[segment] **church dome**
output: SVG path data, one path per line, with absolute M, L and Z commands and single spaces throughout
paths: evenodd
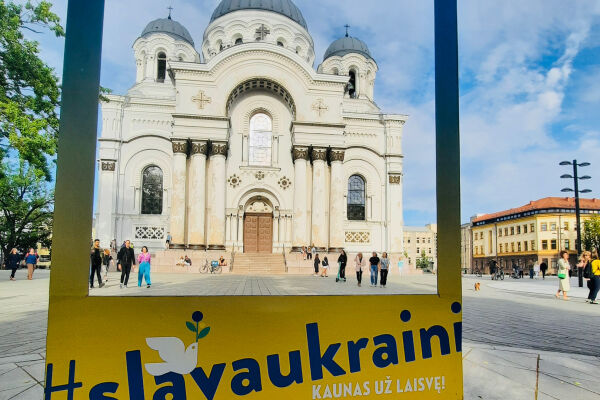
M 190 34 L 186 28 L 178 22 L 173 20 L 169 17 L 167 18 L 163 18 L 157 19 L 151 22 L 146 26 L 141 35 L 142 37 L 148 34 L 155 33 L 164 33 L 169 35 L 177 39 L 186 41 L 193 46 L 194 44 L 193 40 Z
M 222 16 L 235 11 L 244 10 L 262 10 L 274 12 L 285 16 L 299 24 L 305 29 L 308 30 L 306 22 L 302 14 L 296 5 L 290 0 L 222 0 L 213 13 L 211 18 L 210 23 Z
M 370 53 L 369 49 L 365 43 L 359 39 L 349 36 L 345 36 L 335 41 L 329 46 L 325 52 L 324 56 L 324 60 L 336 55 L 341 57 L 347 54 L 353 53 L 357 53 L 362 55 L 367 58 L 374 60 Z

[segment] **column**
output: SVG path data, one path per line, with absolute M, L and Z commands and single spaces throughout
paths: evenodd
M 187 141 L 179 139 L 179 140 L 172 140 L 173 158 L 172 187 L 171 216 L 170 214 L 170 231 L 172 238 L 171 248 L 185 248 L 185 213 L 186 205 L 185 201 L 186 197 L 186 168 L 187 152 L 188 148 Z
M 321 252 L 326 251 L 328 247 L 328 226 L 329 222 L 328 213 L 328 202 L 329 198 L 328 193 L 328 187 L 326 179 L 327 157 L 327 149 L 323 148 L 313 147 L 312 152 L 313 168 L 312 191 L 312 219 L 311 223 L 312 231 L 312 244 L 317 247 L 317 250 Z
M 96 230 L 97 237 L 100 241 L 102 247 L 108 247 L 115 235 L 113 231 L 113 222 L 114 202 L 113 204 L 115 185 L 115 176 L 116 160 L 99 160 L 99 168 L 100 170 L 98 186 L 98 194 Z
M 331 172 L 330 187 L 330 202 L 329 211 L 330 215 L 329 236 L 329 252 L 338 252 L 343 248 L 344 242 L 344 232 L 343 228 L 344 216 L 344 191 L 346 184 L 344 177 L 343 167 L 343 163 L 345 151 L 342 149 L 333 149 L 330 153 Z
M 206 186 L 206 163 L 207 141 L 192 141 L 190 156 L 191 158 L 189 175 L 190 173 L 188 204 L 188 246 L 190 249 L 201 250 L 205 248 L 205 218 L 206 204 L 205 200 Z
M 403 207 L 402 172 L 396 173 L 389 173 L 387 182 L 388 188 L 387 193 L 388 197 L 387 201 L 389 205 L 388 223 L 387 235 L 388 233 L 389 252 L 398 253 L 403 252 Z
M 242 250 L 243 248 L 243 209 L 238 210 L 237 221 L 237 250 Z
M 292 251 L 298 250 L 303 246 L 309 245 L 307 235 L 307 207 L 306 194 L 308 189 L 307 184 L 307 171 L 308 151 L 307 147 L 294 146 L 293 150 L 294 172 L 294 195 L 293 234 Z
M 273 214 L 273 222 L 272 220 L 273 226 L 273 249 L 278 248 L 280 247 L 279 232 L 279 220 L 280 216 L 279 211 L 275 211 Z
M 223 142 L 212 142 L 209 150 L 210 164 L 207 186 L 207 228 L 208 250 L 225 250 L 225 222 L 226 170 L 227 143 Z

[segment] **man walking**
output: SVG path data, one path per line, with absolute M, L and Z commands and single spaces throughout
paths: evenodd
M 129 276 L 131 271 L 131 267 L 135 264 L 135 256 L 133 248 L 132 248 L 129 240 L 124 241 L 124 247 L 121 248 L 117 256 L 118 262 L 121 266 L 121 279 L 120 288 L 127 287 Z
M 545 275 L 548 268 L 547 264 L 544 262 L 543 261 L 540 265 L 540 269 L 542 273 L 543 278 L 545 281 Z
M 90 274 L 90 288 L 94 288 L 94 274 L 96 274 L 98 282 L 100 288 L 104 286 L 104 284 L 101 279 L 102 252 L 100 248 L 100 243 L 99 239 L 95 239 L 94 242 L 93 247 L 91 251 L 90 258 L 91 263 Z

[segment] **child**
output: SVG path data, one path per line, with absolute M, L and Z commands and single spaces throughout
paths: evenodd
M 328 277 L 328 270 L 329 266 L 327 257 L 325 256 L 323 259 L 322 264 L 322 268 L 321 277 Z

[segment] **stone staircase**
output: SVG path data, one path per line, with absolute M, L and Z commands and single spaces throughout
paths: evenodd
M 235 253 L 232 273 L 237 274 L 255 275 L 266 274 L 272 275 L 275 274 L 286 274 L 284 257 L 283 254 L 253 253 Z

